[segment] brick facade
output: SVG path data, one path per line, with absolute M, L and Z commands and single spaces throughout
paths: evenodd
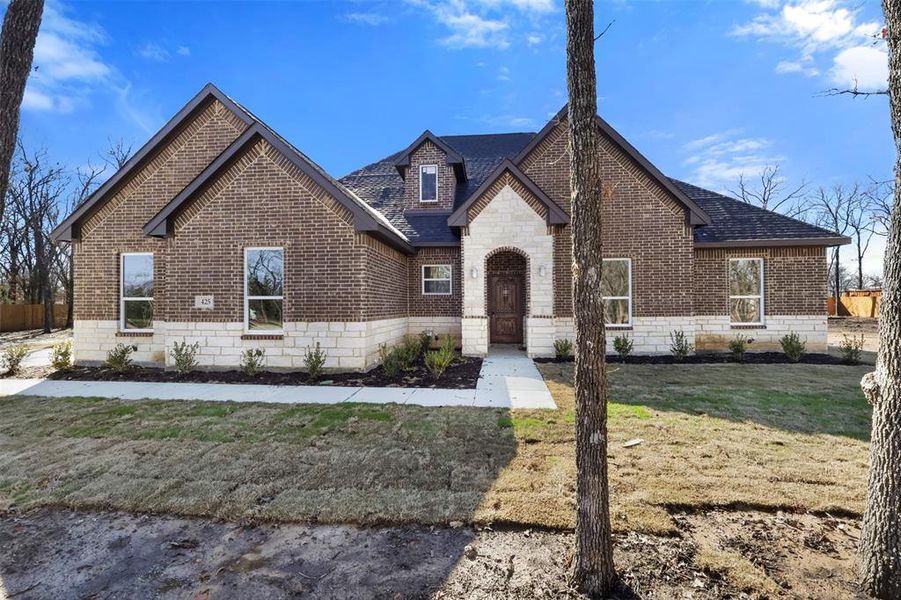
M 407 208 L 417 210 L 436 210 L 449 211 L 453 208 L 456 189 L 456 181 L 453 168 L 447 164 L 447 155 L 431 141 L 427 140 L 410 155 L 410 165 L 407 169 L 404 187 Z M 420 202 L 419 185 L 420 165 L 436 165 L 438 172 L 438 202 Z
M 551 355 L 555 338 L 572 337 L 570 226 L 547 226 L 547 208 L 508 170 L 470 206 L 459 247 L 419 247 L 410 256 L 355 228 L 353 213 L 264 138 L 249 146 L 175 214 L 166 239 L 145 236 L 141 228 L 243 132 L 248 125 L 214 98 L 199 107 L 108 199 L 81 221 L 81 237 L 74 242 L 76 359 L 99 362 L 118 341 L 135 342 L 138 361 L 164 364 L 175 341 L 201 342 L 200 364 L 213 367 L 236 366 L 243 348 L 266 347 L 269 367 L 300 368 L 306 347 L 317 342 L 329 353 L 328 369 L 367 369 L 376 363 L 378 344 L 397 342 L 403 335 L 427 330 L 461 336 L 465 353 L 482 355 L 488 351 L 487 274 L 494 270 L 523 272 L 525 288 L 524 341 L 531 356 Z M 825 347 L 826 260 L 824 247 L 696 249 L 683 207 L 614 144 L 605 138 L 602 144 L 602 176 L 613 192 L 603 205 L 605 257 L 632 259 L 632 324 L 619 332 L 634 337 L 637 352 L 667 352 L 669 331 L 681 328 L 700 349 L 723 348 L 736 333 L 729 323 L 727 268 L 729 257 L 764 258 L 765 324 L 751 335 L 760 341 L 754 349 L 769 348 L 791 329 L 803 334 L 810 349 Z M 270 339 L 247 339 L 244 324 L 244 249 L 258 246 L 285 248 L 284 331 Z M 404 185 L 403 210 L 448 212 L 453 208 L 457 181 L 443 151 L 428 140 L 412 153 Z M 125 339 L 119 329 L 120 253 L 151 251 L 154 255 L 154 332 Z M 566 212 L 570 213 L 568 131 L 561 122 L 520 163 L 521 170 Z M 422 265 L 452 266 L 452 294 L 439 296 L 422 294 Z M 438 165 L 438 203 L 419 203 L 419 165 Z M 213 309 L 194 308 L 195 295 L 214 297 Z

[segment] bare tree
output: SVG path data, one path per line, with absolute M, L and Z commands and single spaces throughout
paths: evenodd
M 738 188 L 729 192 L 742 201 L 762 208 L 794 217 L 800 216 L 806 209 L 805 195 L 809 184 L 802 180 L 798 185 L 789 186 L 780 172 L 780 164 L 765 165 L 754 182 L 749 181 L 742 172 L 739 178 Z
M 133 153 L 133 145 L 124 141 L 122 138 L 115 139 L 108 138 L 108 147 L 106 151 L 102 156 L 104 162 L 112 168 L 113 172 L 117 171 L 123 167 L 131 157 Z
M 600 157 L 600 132 L 597 122 L 597 100 L 594 52 L 594 19 L 593 0 L 566 0 L 567 43 L 568 123 L 570 140 L 572 257 L 572 291 L 575 328 L 575 357 L 577 508 L 574 582 L 581 591 L 593 596 L 608 596 L 616 583 L 612 553 L 607 468 L 607 380 L 605 360 L 605 314 L 601 288 L 602 248 L 602 201 L 606 191 L 601 178 Z
M 890 223 L 891 212 L 894 193 L 894 182 L 890 180 L 878 180 L 871 178 L 870 184 L 865 192 L 869 200 L 873 214 L 875 229 L 876 234 L 882 236 L 887 235 Z
M 857 195 L 851 204 L 848 216 L 848 226 L 853 242 L 856 255 L 857 270 L 856 289 L 864 289 L 864 279 L 863 264 L 871 242 L 877 231 L 879 223 L 874 214 L 875 208 L 870 196 L 865 192 Z
M 889 76 L 888 85 L 891 125 L 896 152 L 894 197 L 887 236 L 880 318 L 880 345 L 875 371 L 864 376 L 861 385 L 868 400 L 873 406 L 872 429 L 870 449 L 870 466 L 860 548 L 862 584 L 866 591 L 877 598 L 901 598 L 901 466 L 901 356 L 901 184 L 901 71 L 901 0 L 882 0 L 886 21 L 885 34 L 889 51 Z
M 31 71 L 35 44 L 41 20 L 43 8 L 43 0 L 11 0 L 7 7 L 0 36 L 0 199 L 5 198 L 19 126 L 19 113 L 28 77 Z M 4 205 L 0 202 L 0 219 L 3 215 Z
M 51 241 L 49 233 L 60 218 L 60 202 L 68 182 L 64 170 L 60 165 L 48 164 L 46 152 L 41 150 L 29 154 L 20 143 L 17 154 L 17 176 L 9 188 L 10 211 L 17 222 L 21 224 L 24 240 L 19 249 L 22 254 L 22 263 L 28 269 L 32 299 L 44 305 L 44 331 L 49 333 L 54 326 L 53 307 L 58 289 L 58 283 L 54 268 L 59 250 Z
M 819 187 L 811 196 L 809 205 L 816 223 L 841 235 L 846 235 L 849 231 L 853 213 L 860 199 L 860 191 L 858 186 L 855 184 L 849 188 L 839 185 L 828 188 Z M 841 287 L 840 275 L 842 271 L 840 261 L 840 246 L 835 246 L 831 249 L 829 269 L 832 277 L 832 287 L 836 304 L 838 306 Z

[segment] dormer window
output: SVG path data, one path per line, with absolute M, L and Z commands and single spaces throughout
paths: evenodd
M 431 165 L 421 165 L 419 171 L 419 182 L 420 202 L 437 202 L 438 198 L 437 192 L 438 182 L 438 166 L 433 164 Z

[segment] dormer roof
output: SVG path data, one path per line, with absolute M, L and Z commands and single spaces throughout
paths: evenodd
M 446 164 L 453 167 L 457 182 L 462 182 L 467 179 L 464 159 L 463 156 L 429 130 L 425 130 L 418 138 L 397 156 L 394 162 L 395 167 L 402 178 L 406 179 L 406 172 L 411 163 L 411 156 L 418 148 L 428 141 L 440 149 L 446 155 Z

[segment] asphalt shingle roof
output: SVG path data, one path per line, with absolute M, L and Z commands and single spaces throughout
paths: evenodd
M 684 182 L 671 178 L 672 182 L 701 207 L 711 218 L 712 224 L 694 228 L 694 242 L 715 243 L 760 240 L 836 238 L 837 234 L 822 228 L 811 225 L 802 221 L 760 208 L 742 201 Z
M 694 227 L 695 242 L 712 243 L 761 240 L 835 238 L 836 233 L 763 209 L 694 185 L 670 178 L 675 185 L 709 215 L 712 221 L 710 225 Z M 447 224 L 448 213 L 425 214 L 404 212 L 404 183 L 394 166 L 395 160 L 401 155 L 401 151 L 344 176 L 339 181 L 372 207 L 380 212 L 414 244 L 456 244 L 460 239 Z M 443 136 L 439 138 L 464 156 L 467 181 L 457 187 L 454 209 L 460 206 L 485 180 L 504 159 L 513 159 L 536 134 L 531 133 Z

